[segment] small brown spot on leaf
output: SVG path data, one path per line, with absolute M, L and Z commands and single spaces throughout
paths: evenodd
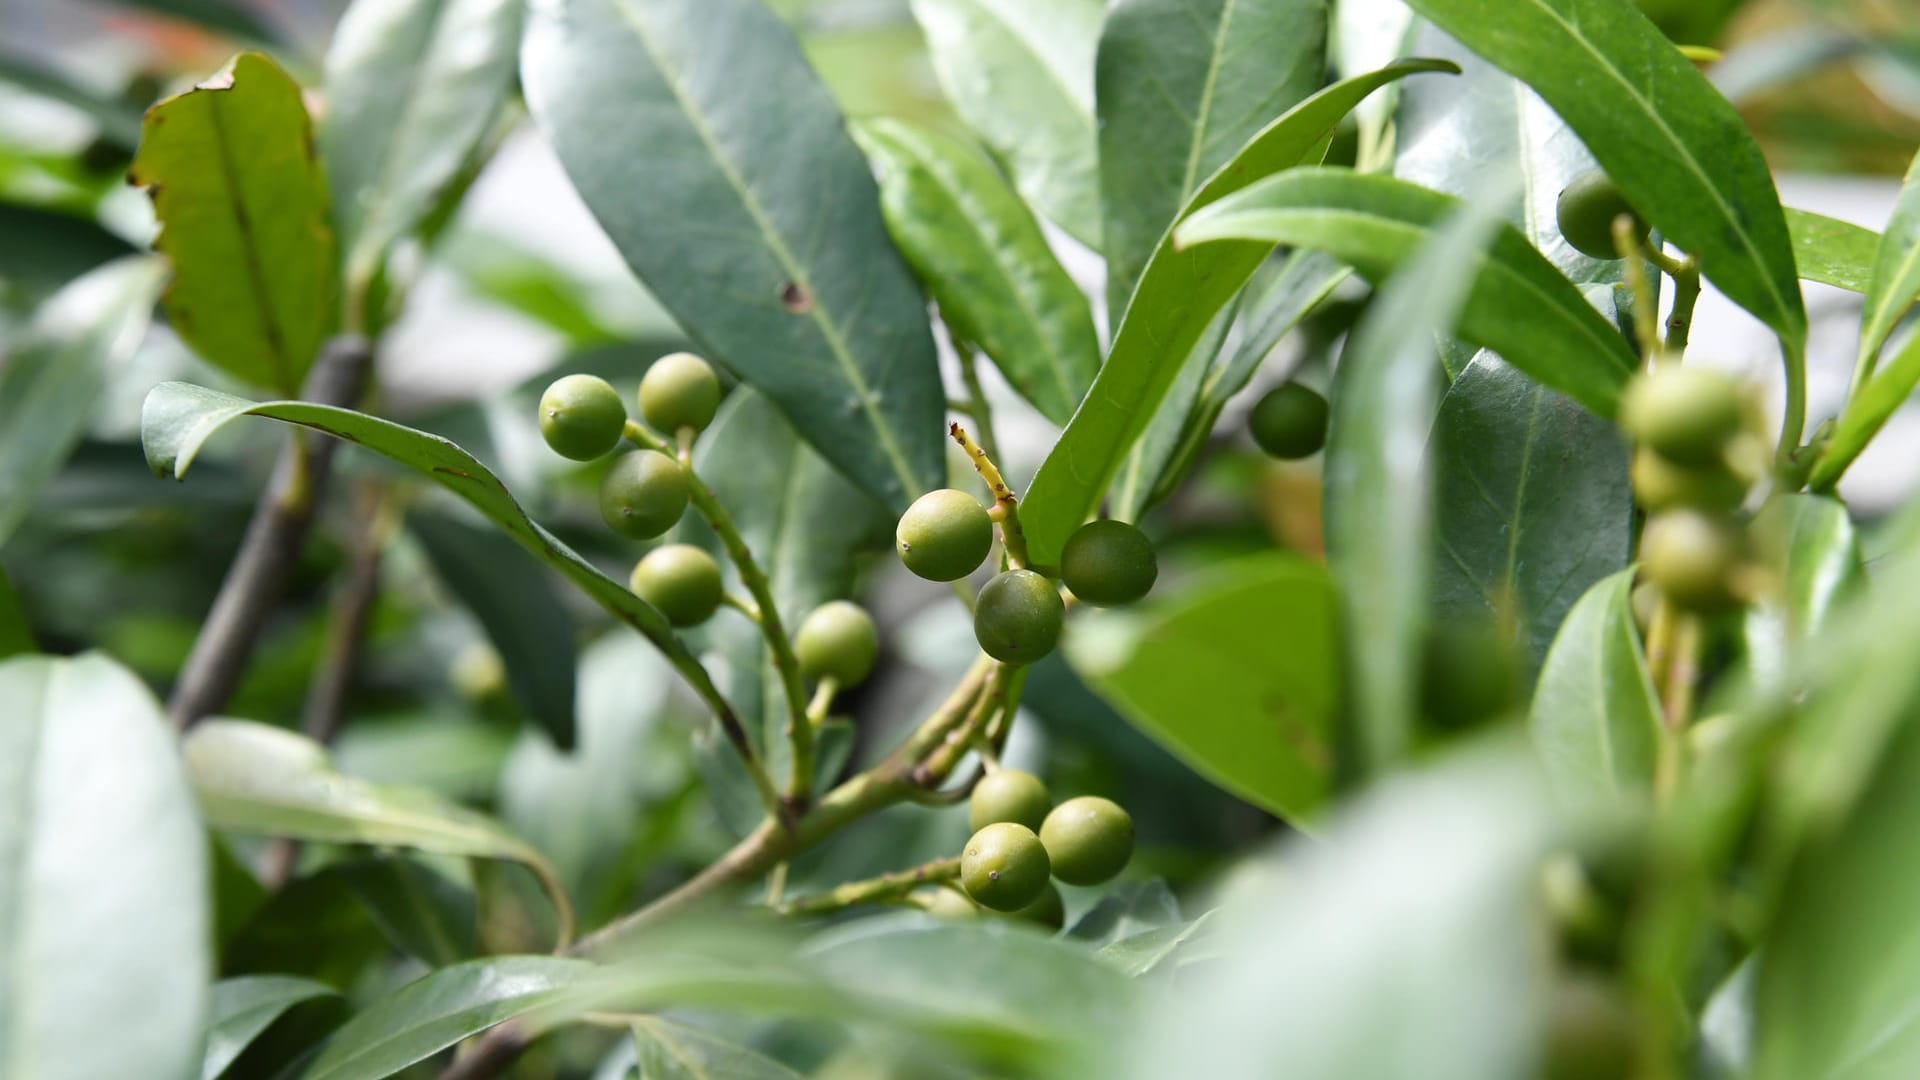
M 789 281 L 782 286 L 780 292 L 781 301 L 786 310 L 794 314 L 804 314 L 812 310 L 814 301 L 811 293 L 799 283 Z

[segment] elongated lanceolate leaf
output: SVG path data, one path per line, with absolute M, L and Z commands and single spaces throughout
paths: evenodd
M 1871 374 L 1878 351 L 1905 313 L 1920 296 L 1920 155 L 1915 156 L 1875 254 L 1871 278 L 1866 293 L 1859 350 L 1860 379 Z
M 200 1076 L 202 1080 L 215 1080 L 277 1019 L 297 1004 L 338 993 L 332 987 L 309 979 L 282 975 L 245 975 L 221 980 L 213 985 L 205 1049 Z
M 723 1077 L 733 1080 L 803 1080 L 800 1074 L 764 1055 L 708 1032 L 656 1017 L 636 1018 L 632 1027 L 637 1060 L 642 1076 L 654 1080 L 716 1080 Z
M 775 401 L 807 440 L 857 483 L 896 511 L 940 480 L 944 397 L 923 298 L 885 231 L 869 166 L 846 133 L 840 112 L 806 61 L 789 29 L 757 0 L 558 0 L 534 6 L 520 71 L 529 106 L 575 186 L 623 256 L 677 320 L 713 357 Z
M 1577 801 L 1593 797 L 1650 790 L 1661 715 L 1631 611 L 1632 572 L 1621 571 L 1592 586 L 1569 611 L 1550 648 L 1536 684 L 1529 717 L 1532 738 L 1559 795 Z
M 1804 210 L 1786 208 L 1785 214 L 1794 247 L 1797 273 L 1803 279 L 1862 293 L 1866 292 L 1871 278 L 1875 254 L 1880 244 L 1880 235 L 1861 226 Z

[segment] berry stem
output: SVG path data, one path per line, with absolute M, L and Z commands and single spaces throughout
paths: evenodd
M 831 676 L 824 676 L 817 682 L 814 694 L 806 709 L 807 721 L 816 728 L 824 722 L 839 688 L 838 680 Z
M 784 691 L 788 712 L 785 728 L 791 748 L 791 766 L 785 803 L 792 810 L 803 810 L 810 802 L 814 760 L 813 729 L 807 718 L 808 703 L 798 661 L 780 615 L 768 580 L 724 507 L 693 468 L 689 442 L 679 455 L 687 481 L 690 501 L 713 530 L 752 598 L 758 614 L 757 622 L 768 645 Z M 625 437 L 643 447 L 673 454 L 667 443 L 639 423 L 629 419 L 624 430 Z
M 1647 252 L 1649 260 L 1672 280 L 1674 287 L 1674 301 L 1667 321 L 1666 354 L 1675 363 L 1682 357 L 1688 345 L 1693 313 L 1701 288 L 1700 264 L 1697 256 L 1687 254 L 1676 260 L 1657 249 L 1649 248 Z
M 734 609 L 751 621 L 757 624 L 761 622 L 759 607 L 751 600 L 730 591 L 722 594 L 722 603 L 726 606 Z
M 780 904 L 776 909 L 780 914 L 793 915 L 825 914 L 860 904 L 882 903 L 898 900 L 920 886 L 954 880 L 959 876 L 961 860 L 958 855 L 935 859 L 911 868 L 843 884 L 823 893 Z
M 987 452 L 973 440 L 958 422 L 949 423 L 949 433 L 968 455 L 978 473 L 986 483 L 995 500 L 994 514 L 998 519 L 1006 554 L 1013 568 L 1022 569 L 1028 566 L 1027 551 L 1018 515 L 1017 499 Z
M 1644 366 L 1651 367 L 1661 353 L 1657 319 L 1657 296 L 1648 275 L 1645 260 L 1649 251 L 1641 242 L 1631 216 L 1623 214 L 1614 220 L 1612 228 L 1615 245 L 1623 261 L 1623 274 L 1632 296 L 1635 334 Z

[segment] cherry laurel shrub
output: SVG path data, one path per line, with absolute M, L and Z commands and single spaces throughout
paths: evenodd
M 122 123 L 122 103 L 97 101 L 101 138 L 61 184 L 143 188 L 159 228 L 143 252 L 69 213 L 61 238 L 55 280 L 1 290 L 0 455 L 0 1074 L 24 1077 L 1178 1077 L 1419 1078 L 1920 1076 L 1920 796 L 1920 509 L 1850 507 L 1842 479 L 1920 381 L 1920 170 L 1909 174 L 1880 232 L 1787 207 L 1742 116 L 1703 71 L 1717 23 L 1623 0 L 916 0 L 882 16 L 918 27 L 858 60 L 823 7 L 742 0 L 353 0 L 322 58 L 234 10 L 208 31 L 263 42 Z M 496 150 L 542 143 L 634 279 L 603 288 L 483 223 Z M 432 331 L 447 284 L 564 345 L 551 371 L 503 391 L 454 358 L 453 405 L 420 406 L 407 351 L 449 352 Z M 1810 414 L 1805 279 L 1859 294 L 1846 397 Z M 1779 360 L 1742 368 L 1692 320 L 1705 282 L 1772 334 Z M 115 404 L 133 379 L 146 464 L 183 488 L 122 474 L 138 452 Z M 159 313 L 161 360 L 127 364 Z M 459 349 L 520 348 L 461 333 Z

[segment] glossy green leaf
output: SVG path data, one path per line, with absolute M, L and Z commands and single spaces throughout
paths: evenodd
M 1532 87 L 1577 133 L 1638 210 L 1674 244 L 1700 256 L 1704 275 L 1778 334 L 1791 358 L 1803 354 L 1808 324 L 1797 285 L 1793 250 L 1766 160 L 1736 111 L 1636 7 L 1625 0 L 1409 0 L 1409 5 L 1476 52 Z
M 471 961 L 436 971 L 371 1004 L 341 1027 L 302 1077 L 306 1080 L 375 1080 L 392 1075 L 502 1021 L 544 1010 L 564 1011 L 581 1000 L 598 969 L 587 961 L 556 957 L 510 956 Z
M 1042 214 L 1087 245 L 1100 248 L 1100 216 L 1094 108 L 1095 53 L 1103 12 L 1099 0 L 1055 0 L 1041 5 L 1016 0 L 912 0 L 913 15 L 925 33 L 933 70 L 956 112 L 1007 167 L 1019 190 Z
M 1109 321 L 1117 324 L 1150 256 L 1194 192 L 1266 124 L 1321 87 L 1326 66 L 1327 0 L 1118 0 L 1102 26 L 1095 71 L 1103 246 L 1106 259 Z
M 59 470 L 92 423 L 99 397 L 145 336 L 165 270 L 156 259 L 136 257 L 115 261 L 69 284 L 42 307 L 20 345 L 0 368 L 0 546 L 27 517 L 37 495 Z
M 29 622 L 21 606 L 17 592 L 4 571 L 0 567 L 0 661 L 19 654 L 36 652 L 38 648 Z
M 1845 471 L 1885 424 L 1905 403 L 1920 382 L 1920 332 L 1907 335 L 1903 345 L 1876 370 L 1871 377 L 1849 397 L 1826 446 L 1811 472 L 1809 486 L 1815 491 L 1831 491 Z
M 700 1029 L 656 1017 L 635 1018 L 632 1026 L 633 1040 L 641 1076 L 652 1080 L 801 1080 L 801 1075 L 769 1057 Z
M 1441 403 L 1430 441 L 1435 495 L 1433 590 L 1436 616 L 1443 626 L 1452 620 L 1511 622 L 1531 666 L 1537 670 L 1569 609 L 1596 582 L 1627 567 L 1634 505 L 1627 475 L 1627 451 L 1614 426 L 1561 395 L 1541 387 L 1493 355 L 1482 352 L 1452 384 Z
M 1032 558 L 1041 565 L 1054 564 L 1067 537 L 1094 509 L 1136 438 L 1145 429 L 1177 377 L 1179 365 L 1165 362 L 1168 357 L 1187 357 L 1217 314 L 1255 271 L 1273 246 L 1262 242 L 1214 245 L 1200 250 L 1176 251 L 1166 237 L 1149 260 L 1093 387 L 1037 474 L 1023 505 L 1022 522 Z M 1320 157 L 1321 148 L 1348 111 L 1374 89 L 1415 73 L 1456 70 L 1449 62 L 1415 60 L 1329 86 L 1268 125 L 1202 186 L 1182 212 L 1190 213 L 1269 174 Z
M 757 0 L 562 0 L 534 7 L 523 54 L 522 78 L 529 105 L 575 186 L 627 261 L 688 333 L 729 369 L 773 399 L 811 445 L 874 496 L 898 511 L 942 478 L 944 397 L 923 298 L 885 232 L 869 167 L 845 131 L 843 117 L 803 57 L 789 29 Z
M 1128 521 L 1138 520 L 1162 489 L 1160 482 L 1175 453 L 1191 418 L 1202 405 L 1201 396 L 1242 305 L 1243 297 L 1236 295 L 1219 312 L 1179 366 L 1178 373 L 1144 430 L 1139 434 L 1118 471 L 1109 498 L 1109 515 Z
M 885 119 L 867 122 L 854 132 L 878 168 L 883 216 L 895 241 L 940 308 L 941 318 L 956 337 L 987 354 L 1014 388 L 1048 418 L 1064 426 L 1084 394 L 1100 364 L 1099 345 L 1088 301 L 1058 262 L 1032 213 L 1005 183 L 992 162 L 960 140 Z
M 322 745 L 289 730 L 241 720 L 208 720 L 196 726 L 181 746 L 202 813 L 211 828 L 329 843 L 404 847 L 428 852 L 509 860 L 526 864 L 545 884 L 563 922 L 571 921 L 567 900 L 544 857 L 490 818 L 419 789 L 369 783 L 336 773 Z
M 311 127 L 299 86 L 265 54 L 241 53 L 225 70 L 187 92 L 159 103 L 147 113 L 129 179 L 148 188 L 162 229 L 153 244 L 169 260 L 174 274 L 164 299 L 172 328 L 204 359 L 241 380 L 290 395 L 298 390 L 334 317 L 335 252 L 324 176 L 313 154 Z
M 1855 528 L 1844 505 L 1831 497 L 1798 494 L 1778 496 L 1770 500 L 1754 521 L 1754 533 L 1772 563 L 1778 590 L 1747 612 L 1745 632 L 1749 664 L 1758 678 L 1768 681 L 1786 672 L 1790 653 L 1827 630 L 1843 600 L 1867 581 Z
M 280 975 L 246 975 L 221 980 L 213 985 L 204 1053 L 200 1074 L 201 1080 L 217 1080 L 248 1046 L 289 1009 L 303 1002 L 336 995 L 334 988 L 309 979 Z
M 1333 723 L 1339 698 L 1334 597 L 1323 569 L 1296 556 L 1274 552 L 1222 567 L 1218 576 L 1136 614 L 1080 618 L 1068 638 L 1069 658 L 1083 679 L 1132 723 L 1206 778 L 1237 796 L 1291 821 L 1308 820 L 1327 794 L 1332 766 Z
M 382 935 L 396 948 L 432 967 L 441 967 L 476 957 L 476 902 L 472 891 L 418 860 L 398 855 L 381 855 L 350 860 L 330 866 L 327 871 L 339 875 L 357 897 Z
M 1874 256 L 1873 267 L 1865 297 L 1859 352 L 1860 379 L 1871 374 L 1878 352 L 1908 309 L 1920 298 L 1920 154 L 1916 156 L 1908 172 Z
M 1349 78 L 1379 69 L 1409 54 L 1413 32 L 1421 25 L 1403 0 L 1335 0 L 1329 46 L 1330 67 L 1335 78 Z M 1358 105 L 1354 111 L 1362 144 L 1381 140 L 1393 119 L 1400 87 L 1394 86 Z
M 1101 947 L 1099 955 L 1130 976 L 1136 978 L 1151 974 L 1184 950 L 1190 951 L 1196 941 L 1204 939 L 1215 911 L 1209 911 L 1194 920 L 1161 927 L 1120 938 Z
M 1493 187 L 1487 201 L 1464 204 L 1381 289 L 1349 338 L 1335 376 L 1325 470 L 1324 528 L 1329 565 L 1339 596 L 1339 620 L 1346 644 L 1352 725 L 1338 751 L 1348 775 L 1367 775 L 1394 762 L 1407 747 L 1415 708 L 1419 647 L 1428 598 L 1430 494 L 1419 419 L 1435 414 L 1437 366 L 1432 341 L 1468 305 L 1474 279 L 1456 269 L 1477 262 L 1497 236 L 1500 188 Z
M 612 580 L 528 517 L 502 483 L 470 454 L 445 439 L 350 410 L 293 401 L 256 403 L 187 383 L 164 383 L 149 393 L 142 415 L 142 437 L 148 462 L 157 474 L 183 478 L 205 441 L 228 422 L 243 416 L 259 416 L 314 429 L 369 449 L 421 473 L 465 499 L 523 547 L 578 586 L 607 611 L 645 635 L 669 660 L 694 690 L 711 703 L 719 699 L 710 679 L 660 614 L 622 584 Z
M 575 733 L 574 672 L 576 654 L 573 624 L 550 575 L 528 560 L 528 555 L 502 533 L 441 513 L 417 509 L 406 516 L 407 530 L 420 541 L 439 580 L 473 613 L 500 655 L 511 690 L 523 709 L 563 748 L 572 748 Z
M 1861 293 L 1866 292 L 1871 276 L 1874 257 L 1881 239 L 1879 234 L 1854 224 L 1799 209 L 1787 208 L 1785 214 L 1794 246 L 1798 274 L 1801 278 Z
M 320 147 L 334 196 L 342 257 L 349 280 L 363 281 L 374 273 L 385 249 L 420 223 L 464 166 L 497 116 L 514 84 L 524 4 L 521 0 L 361 0 L 348 8 L 336 27 L 326 60 L 327 108 L 320 131 Z
M 1649 790 L 1662 717 L 1631 610 L 1632 572 L 1623 570 L 1591 586 L 1567 614 L 1541 668 L 1529 712 L 1529 725 L 1535 746 L 1560 796 L 1573 799 Z
M 1624 336 L 1592 307 L 1576 287 L 1513 228 L 1502 223 L 1485 252 L 1443 269 L 1470 286 L 1453 328 L 1462 339 L 1492 350 L 1541 384 L 1566 394 L 1601 416 L 1610 416 L 1637 362 Z M 1261 182 L 1201 210 L 1180 225 L 1175 236 L 1182 245 L 1255 240 L 1324 249 L 1377 283 L 1407 263 L 1460 203 L 1457 199 L 1386 176 L 1361 174 L 1341 169 L 1296 169 Z
M 0 890 L 0 1072 L 33 1080 L 97 1080 L 102 1077 L 184 1077 L 197 1071 L 207 1000 L 211 951 L 206 849 L 192 797 L 159 705 L 137 676 L 99 653 L 72 658 L 15 657 L 0 666 Z M 111 1031 L 102 1031 L 101 1017 L 111 1017 Z

